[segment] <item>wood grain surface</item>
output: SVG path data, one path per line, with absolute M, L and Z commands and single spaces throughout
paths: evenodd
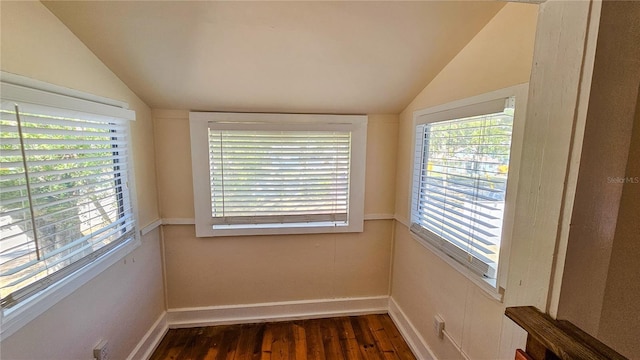
M 152 356 L 151 360 L 245 360 L 253 359 L 268 360 L 411 360 L 416 359 L 388 315 L 384 314 L 352 317 L 342 317 L 281 322 L 201 327 L 169 330 Z

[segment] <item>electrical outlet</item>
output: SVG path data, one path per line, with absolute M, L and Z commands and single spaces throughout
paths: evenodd
M 106 340 L 101 340 L 95 347 L 93 350 L 93 355 L 95 360 L 107 360 L 109 359 L 108 350 L 108 344 Z
M 444 319 L 439 315 L 435 315 L 433 324 L 434 326 L 434 331 L 438 337 L 438 338 L 442 339 L 444 335 L 445 323 Z

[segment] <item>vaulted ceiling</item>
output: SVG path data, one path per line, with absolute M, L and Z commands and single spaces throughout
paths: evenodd
M 355 113 L 399 113 L 505 4 L 492 1 L 458 1 L 302 2 L 124 1 L 45 1 L 45 5 L 151 108 L 228 111 Z

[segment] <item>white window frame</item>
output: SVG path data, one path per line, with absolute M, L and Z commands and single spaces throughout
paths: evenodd
M 139 236 L 139 231 L 133 157 L 128 158 L 128 181 L 129 197 L 135 222 L 135 236 L 89 264 L 52 285 L 10 308 L 0 310 L 0 340 L 7 338 L 88 282 L 135 250 L 141 243 Z M 1 88 L 0 93 L 3 100 L 9 100 L 26 103 L 36 104 L 65 109 L 116 117 L 128 120 L 135 121 L 135 111 L 129 110 L 127 103 L 59 86 L 3 71 L 0 72 Z M 132 145 L 130 140 L 128 146 L 128 154 L 132 154 Z
M 511 97 L 515 97 L 515 110 L 513 123 L 509 169 L 506 191 L 505 208 L 503 218 L 502 236 L 499 254 L 499 262 L 496 279 L 490 279 L 480 276 L 447 254 L 419 235 L 411 231 L 412 237 L 478 286 L 495 300 L 502 301 L 507 282 L 510 252 L 513 235 L 513 229 L 518 189 L 517 191 L 523 142 L 528 91 L 528 83 L 525 83 L 429 108 L 415 111 L 413 115 L 413 142 L 412 149 L 416 150 L 416 127 L 422 124 L 467 117 L 482 114 L 482 105 L 492 101 L 505 100 Z M 415 193 L 414 184 L 414 176 L 417 165 L 412 152 L 412 165 L 409 189 L 412 189 L 409 205 L 409 215 L 412 220 Z
M 300 234 L 350 232 L 362 232 L 364 219 L 364 183 L 365 171 L 367 115 L 335 115 L 301 114 L 201 112 L 200 112 L 189 112 L 190 128 L 196 237 L 234 236 L 243 235 Z M 211 212 L 211 193 L 209 167 L 209 146 L 208 131 L 210 122 L 224 123 L 228 127 L 238 130 L 252 130 L 252 124 L 258 124 L 271 130 L 306 130 L 315 131 L 331 130 L 337 126 L 343 128 L 347 126 L 351 132 L 351 159 L 350 170 L 348 224 L 344 226 L 313 224 L 308 225 L 294 224 L 271 224 L 240 226 L 214 229 Z

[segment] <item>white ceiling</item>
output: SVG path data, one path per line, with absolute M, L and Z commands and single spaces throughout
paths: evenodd
M 495 1 L 345 2 L 291 2 L 93 1 L 49 1 L 44 4 L 64 23 L 118 76 L 152 108 L 230 111 L 349 113 L 399 113 L 504 5 Z

